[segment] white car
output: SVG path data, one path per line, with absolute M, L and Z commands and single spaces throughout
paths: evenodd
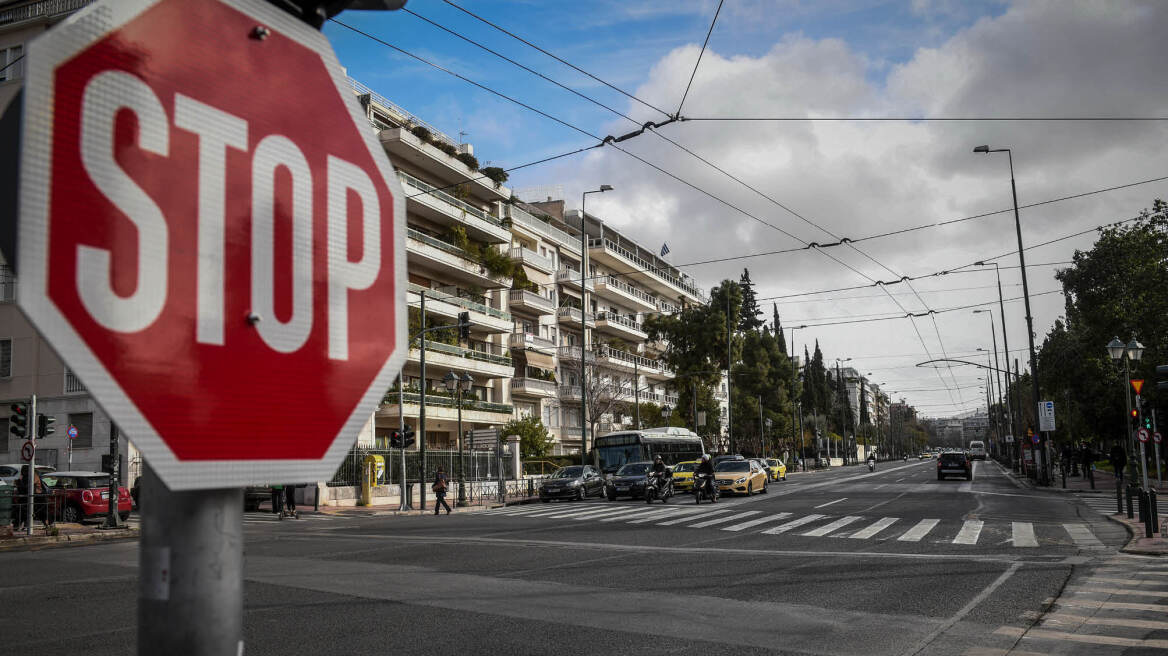
M 14 484 L 19 477 L 23 464 L 19 463 L 9 463 L 7 464 L 0 464 L 0 481 L 4 482 L 10 485 Z M 43 475 L 55 471 L 53 467 L 45 465 L 36 465 L 37 474 Z
M 977 459 L 978 460 L 986 460 L 987 454 L 985 444 L 983 441 L 970 441 L 968 452 L 971 460 Z

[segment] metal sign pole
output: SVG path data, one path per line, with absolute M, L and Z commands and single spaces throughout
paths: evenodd
M 37 422 L 36 417 L 36 394 L 30 398 L 27 428 L 28 443 L 32 445 L 29 457 L 28 469 L 27 498 L 26 535 L 33 536 L 33 525 L 35 498 L 34 494 L 35 488 L 34 482 L 36 478 L 36 464 L 35 459 Z
M 202 656 L 244 653 L 242 638 L 243 598 L 243 490 L 239 488 L 174 492 L 169 490 L 146 462 L 143 473 L 138 598 L 138 654 L 179 654 Z
M 118 502 L 120 474 L 119 447 L 119 435 L 117 426 L 111 419 L 109 432 L 110 446 L 110 455 L 111 461 L 110 470 L 108 500 L 108 513 L 103 528 L 121 528 L 121 523 L 118 508 Z

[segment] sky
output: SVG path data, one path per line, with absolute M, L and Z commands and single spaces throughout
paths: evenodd
M 919 363 L 944 357 L 986 362 L 993 320 L 1003 349 L 995 269 L 969 266 L 981 260 L 999 263 L 1010 354 L 1026 368 L 1026 327 L 1012 207 L 1007 153 L 973 154 L 973 146 L 1012 149 L 1037 345 L 1064 310 L 1056 271 L 1094 240 L 1094 232 L 1042 246 L 1034 245 L 1132 217 L 1168 193 L 1166 180 L 1030 207 L 1026 205 L 1167 176 L 1168 121 L 679 121 L 621 143 L 624 153 L 610 145 L 514 171 L 508 185 L 516 190 L 559 187 L 573 208 L 582 191 L 611 183 L 615 191 L 590 196 L 588 210 L 652 250 L 669 243 L 669 259 L 707 288 L 748 268 L 767 318 L 776 302 L 788 341 L 795 326 L 795 351 L 818 341 L 829 364 L 839 358 L 926 416 L 952 416 L 984 406 L 984 371 L 973 366 L 919 367 Z M 677 113 L 687 119 L 741 117 L 862 118 L 1166 117 L 1168 106 L 1168 2 L 1147 1 L 725 0 L 695 74 L 694 68 L 718 4 L 715 0 L 455 1 L 459 5 L 604 81 L 586 76 L 441 0 L 410 0 L 404 12 L 343 12 L 337 20 L 370 36 L 331 22 L 323 29 L 350 75 L 448 134 L 472 143 L 480 163 L 508 168 L 576 150 Z M 990 216 L 856 242 L 859 238 L 993 212 Z M 577 92 L 561 88 L 455 35 L 480 44 Z M 479 87 L 393 49 L 371 36 L 466 78 Z M 807 243 L 835 243 L 846 237 L 854 243 L 808 250 Z M 875 285 L 904 277 L 922 277 L 909 283 Z M 993 310 L 975 315 L 970 304 Z

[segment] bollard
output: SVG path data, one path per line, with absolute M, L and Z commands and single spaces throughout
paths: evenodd
M 1126 519 L 1134 519 L 1133 506 L 1133 486 L 1129 485 L 1125 488 L 1126 498 Z
M 1152 531 L 1155 532 L 1159 532 L 1159 527 L 1156 490 L 1154 488 L 1149 490 L 1148 494 L 1149 498 L 1148 509 L 1149 509 Z
M 1123 501 L 1122 486 L 1121 482 L 1117 478 L 1116 483 L 1116 487 L 1117 515 L 1123 514 L 1124 510 L 1123 507 Z
M 1060 467 L 1062 487 L 1064 490 L 1067 486 L 1067 480 L 1066 463 L 1063 463 Z
M 1151 513 L 1147 505 L 1149 498 L 1149 493 L 1145 491 L 1141 491 L 1141 499 L 1144 503 L 1144 509 L 1145 537 L 1149 538 L 1153 537 L 1153 530 Z
M 1093 491 L 1095 488 L 1094 467 L 1092 464 L 1087 472 L 1087 475 L 1090 483 L 1090 487 Z
M 1145 492 L 1141 487 L 1136 490 L 1138 506 L 1138 522 L 1146 524 L 1147 520 L 1146 513 L 1146 507 Z

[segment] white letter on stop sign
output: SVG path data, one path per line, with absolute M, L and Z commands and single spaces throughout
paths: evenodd
M 380 267 L 380 208 L 376 190 L 369 176 L 358 166 L 329 155 L 327 171 L 328 179 L 327 209 L 328 225 L 328 290 L 329 358 L 339 360 L 348 360 L 348 289 L 366 289 L 376 281 Z M 361 260 L 351 263 L 348 258 L 348 190 L 352 190 L 360 197 L 362 210 L 362 236 L 363 250 Z

